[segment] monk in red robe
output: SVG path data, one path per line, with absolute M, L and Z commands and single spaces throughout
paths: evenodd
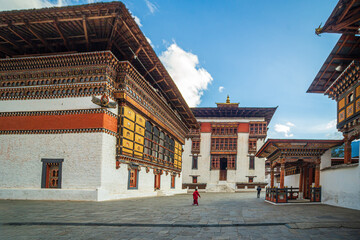
M 198 207 L 198 197 L 201 197 L 197 189 L 196 188 L 193 194 L 193 205 L 197 205 Z

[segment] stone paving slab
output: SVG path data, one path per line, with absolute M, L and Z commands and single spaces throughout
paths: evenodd
M 201 193 L 200 206 L 192 206 L 192 195 L 184 195 L 100 202 L 43 201 L 22 201 L 0 200 L 0 239 L 286 239 L 360 239 L 360 211 L 324 205 L 304 205 L 276 206 L 265 203 L 263 199 L 257 199 L 255 193 Z

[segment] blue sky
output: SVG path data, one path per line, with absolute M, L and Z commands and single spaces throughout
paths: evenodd
M 321 22 L 325 23 L 337 3 L 337 0 L 304 0 L 300 1 L 278 0 L 248 0 L 202 1 L 184 0 L 180 1 L 158 0 L 124 0 L 125 5 L 140 22 L 140 28 L 150 40 L 155 51 L 160 57 L 190 105 L 202 107 L 215 107 L 215 102 L 224 102 L 228 93 L 232 102 L 240 102 L 240 107 L 272 107 L 279 106 L 271 122 L 268 137 L 273 138 L 342 138 L 335 128 L 336 110 L 336 103 L 322 94 L 309 94 L 305 92 L 341 35 L 335 34 L 324 34 L 320 37 L 314 34 L 314 30 Z M 35 6 L 49 3 L 44 0 L 0 0 L 3 10 L 27 7 L 25 3 Z M 97 1 L 64 0 L 51 1 L 50 4 L 61 5 L 79 4 Z

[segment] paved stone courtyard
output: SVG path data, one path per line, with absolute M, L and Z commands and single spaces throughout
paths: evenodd
M 258 200 L 255 193 L 202 193 L 199 207 L 191 205 L 192 195 L 183 195 L 101 202 L 38 201 L 20 201 L 0 200 L 0 239 L 360 239 L 360 211 L 323 205 L 299 205 L 277 206 L 264 202 L 264 196 Z

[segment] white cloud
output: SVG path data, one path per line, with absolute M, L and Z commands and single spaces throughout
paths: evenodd
M 190 52 L 186 52 L 175 43 L 172 43 L 167 49 L 167 50 L 161 53 L 160 58 L 167 70 L 171 76 L 190 107 L 195 107 L 200 104 L 203 91 L 207 89 L 208 84 L 212 82 L 213 78 L 205 69 L 198 66 L 199 64 L 198 56 Z
M 51 7 L 54 5 L 49 2 L 50 1 L 44 0 L 9 0 L 7 1 L 1 1 L 0 8 L 1 11 L 8 10 L 31 9 L 36 8 Z
M 337 120 L 335 119 L 327 123 L 325 129 L 335 129 L 337 124 Z
M 134 21 L 139 25 L 137 26 L 142 27 L 142 25 L 140 20 L 141 19 L 136 16 L 129 10 L 129 12 L 134 19 Z
M 296 125 L 290 122 L 287 122 L 286 125 L 292 127 L 293 127 L 295 126 Z
M 154 48 L 154 44 L 153 46 L 151 39 L 145 36 L 147 40 L 152 47 L 153 48 Z
M 293 127 L 296 125 L 290 122 L 288 122 L 284 125 L 285 124 L 275 124 L 275 131 L 279 133 L 284 133 L 284 136 L 287 137 L 291 137 L 295 136 L 291 133 L 291 127 Z
M 158 9 L 155 4 L 151 3 L 149 0 L 145 0 L 147 6 L 149 10 L 152 14 L 156 11 L 158 10 Z
M 222 87 L 221 85 L 218 90 L 221 94 L 222 93 L 224 89 L 223 85 Z
M 139 25 L 137 26 L 142 27 L 141 21 L 140 20 L 137 16 L 133 15 L 135 22 Z
M 6 1 L 1 1 L 0 8 L 1 11 L 11 10 L 32 9 L 36 8 L 55 7 L 59 7 L 68 5 L 72 2 L 69 0 L 59 0 L 55 1 L 43 0 L 8 0 Z M 78 0 L 74 1 L 77 2 L 77 1 Z

